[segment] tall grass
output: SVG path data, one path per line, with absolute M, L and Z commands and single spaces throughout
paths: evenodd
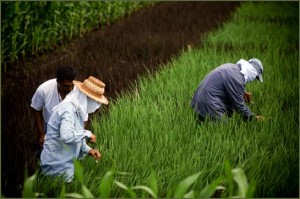
M 298 3 L 273 2 L 255 3 L 248 2 L 242 4 L 241 8 L 237 11 L 230 22 L 226 24 L 219 30 L 208 35 L 202 48 L 194 48 L 182 53 L 179 57 L 175 58 L 160 71 L 150 77 L 142 77 L 133 88 L 133 93 L 126 93 L 111 105 L 109 114 L 93 120 L 93 130 L 98 136 L 98 146 L 103 156 L 101 161 L 97 164 L 90 158 L 82 162 L 85 172 L 84 183 L 89 185 L 92 193 L 97 193 L 97 188 L 103 175 L 111 169 L 128 172 L 128 175 L 119 176 L 118 180 L 130 186 L 145 184 L 152 171 L 157 174 L 158 197 L 169 196 L 167 192 L 190 174 L 201 172 L 193 185 L 193 190 L 199 193 L 202 188 L 224 174 L 226 168 L 223 163 L 227 161 L 234 167 L 242 167 L 251 182 L 256 184 L 255 197 L 262 197 L 297 196 L 299 185 L 299 154 L 299 109 L 298 64 L 299 57 L 298 20 Z M 264 122 L 244 122 L 238 113 L 223 123 L 206 122 L 201 125 L 197 125 L 193 111 L 190 107 L 191 99 L 199 83 L 207 73 L 217 66 L 227 62 L 235 63 L 241 58 L 248 59 L 253 57 L 261 59 L 264 66 L 264 83 L 255 82 L 247 85 L 247 90 L 253 93 L 253 103 L 249 105 L 251 110 L 266 117 Z M 37 191 L 47 192 L 46 184 L 38 184 Z M 112 189 L 112 196 L 117 197 L 122 195 L 119 189 Z M 290 23 L 280 23 L 288 19 Z M 73 192 L 80 189 L 73 187 Z M 233 189 L 227 188 L 227 192 Z

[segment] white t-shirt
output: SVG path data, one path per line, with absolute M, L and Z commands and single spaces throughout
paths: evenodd
M 51 79 L 41 84 L 37 89 L 32 98 L 31 107 L 36 110 L 39 111 L 43 110 L 43 116 L 45 123 L 47 123 L 52 113 L 52 108 L 56 105 L 62 101 L 61 97 L 58 92 L 56 77 L 55 79 Z

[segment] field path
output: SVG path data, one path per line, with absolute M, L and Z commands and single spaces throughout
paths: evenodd
M 78 70 L 78 79 L 82 80 L 90 75 L 94 75 L 102 80 L 107 84 L 106 95 L 110 100 L 115 98 L 122 91 L 127 90 L 137 77 L 144 74 L 148 71 L 155 71 L 162 64 L 167 62 L 189 45 L 193 47 L 201 45 L 201 37 L 207 32 L 215 29 L 225 21 L 239 4 L 238 2 L 163 2 L 140 10 L 110 26 L 101 27 L 73 41 L 66 46 L 34 58 L 29 58 L 18 63 L 8 64 L 7 71 L 2 72 L 2 140 L 1 158 L 2 166 L 2 193 L 6 196 L 19 197 L 23 180 L 25 164 L 30 174 L 36 169 L 36 159 L 34 155 L 36 148 L 35 143 L 37 143 L 36 134 L 33 129 L 33 120 L 29 108 L 31 98 L 38 85 L 50 78 L 54 77 L 56 67 L 63 65 L 70 65 Z

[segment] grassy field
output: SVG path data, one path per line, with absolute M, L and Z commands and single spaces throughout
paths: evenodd
M 175 58 L 160 71 L 148 77 L 142 77 L 133 88 L 133 92 L 124 94 L 116 101 L 112 102 L 109 114 L 93 120 L 93 130 L 98 136 L 97 146 L 103 154 L 102 160 L 97 164 L 90 158 L 85 159 L 82 163 L 84 171 L 84 182 L 93 194 L 97 195 L 99 186 L 104 174 L 111 169 L 128 173 L 116 176 L 117 180 L 129 186 L 147 184 L 147 180 L 153 170 L 157 178 L 158 192 L 158 197 L 166 197 L 169 190 L 185 178 L 193 174 L 200 172 L 198 177 L 193 186 L 195 195 L 207 185 L 219 177 L 226 175 L 224 162 L 228 161 L 232 167 L 239 167 L 243 169 L 249 181 L 256 186 L 254 196 L 261 197 L 298 196 L 299 181 L 299 82 L 298 75 L 299 61 L 298 30 L 299 24 L 297 3 L 272 2 L 254 3 L 247 2 L 243 4 L 228 23 L 215 32 L 208 34 L 205 40 L 205 44 L 200 48 L 187 48 L 179 57 Z M 255 113 L 265 116 L 266 120 L 262 122 L 251 121 L 246 124 L 237 113 L 225 123 L 216 123 L 206 122 L 201 126 L 196 123 L 193 112 L 190 107 L 191 99 L 198 85 L 205 75 L 214 68 L 226 62 L 235 63 L 241 58 L 248 59 L 254 57 L 261 59 L 264 66 L 264 83 L 254 82 L 247 85 L 247 91 L 252 92 L 254 103 L 249 105 L 250 109 Z M 48 194 L 54 189 L 46 183 L 40 182 L 36 187 L 36 191 Z M 79 179 L 66 189 L 70 192 L 81 192 Z M 115 185 L 112 189 L 112 197 L 124 196 L 124 190 Z M 50 194 L 58 195 L 61 190 L 57 190 Z

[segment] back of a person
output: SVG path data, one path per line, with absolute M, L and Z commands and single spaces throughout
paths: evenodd
M 64 143 L 62 139 L 62 135 L 60 135 L 60 130 L 62 117 L 65 117 L 67 111 L 69 116 L 74 116 L 75 124 L 75 130 L 83 130 L 83 123 L 80 119 L 76 114 L 76 107 L 72 103 L 63 101 L 54 108 L 51 116 L 48 122 L 47 128 L 47 132 L 45 137 L 45 141 L 41 155 L 41 167 L 44 172 L 50 174 L 58 173 L 63 172 L 67 172 L 68 168 L 71 170 L 68 172 L 72 172 L 73 168 L 73 159 L 78 157 L 80 153 L 80 147 L 82 143 L 81 142 L 75 143 Z
M 252 58 L 247 61 L 241 58 L 236 64 L 228 63 L 224 64 L 216 68 L 207 75 L 204 78 L 198 87 L 192 99 L 191 106 L 194 110 L 198 121 L 203 122 L 207 116 L 214 120 L 223 120 L 224 116 L 232 116 L 233 112 L 236 111 L 242 115 L 245 121 L 250 121 L 254 115 L 246 104 L 246 102 L 250 102 L 251 94 L 245 90 L 246 84 L 255 80 L 263 81 L 262 75 L 263 71 L 263 67 L 261 61 L 256 58 Z M 254 117 L 260 120 L 261 116 L 257 115 Z
M 45 103 L 43 107 L 43 116 L 46 124 L 48 122 L 52 112 L 52 108 L 58 104 L 61 100 L 59 95 L 57 91 L 57 83 L 56 78 L 52 79 L 51 79 L 43 83 L 40 87 L 42 88 L 44 95 L 44 103 Z
M 225 107 L 230 106 L 230 101 L 227 96 L 226 91 L 224 87 L 224 82 L 229 81 L 238 81 L 238 82 L 242 81 L 242 76 L 239 71 L 240 70 L 237 64 L 226 63 L 216 68 L 208 74 L 206 75 L 204 79 L 200 84 L 193 98 L 191 105 L 197 113 L 204 117 L 208 113 L 216 117 L 224 113 L 228 109 Z
M 47 132 L 41 155 L 41 169 L 43 174 L 56 176 L 57 175 L 63 175 L 66 182 L 71 182 L 74 176 L 74 168 L 73 159 L 81 159 L 87 155 L 91 156 L 97 160 L 99 160 L 101 156 L 100 152 L 96 149 L 91 148 L 86 142 L 96 143 L 96 136 L 91 131 L 84 129 L 84 121 L 86 121 L 88 114 L 94 113 L 100 107 L 102 103 L 108 104 L 107 98 L 100 91 L 104 90 L 100 85 L 96 84 L 94 80 L 101 81 L 91 76 L 83 82 L 75 81 L 73 82 L 76 87 L 67 95 L 63 101 L 53 108 L 52 113 L 47 125 Z

